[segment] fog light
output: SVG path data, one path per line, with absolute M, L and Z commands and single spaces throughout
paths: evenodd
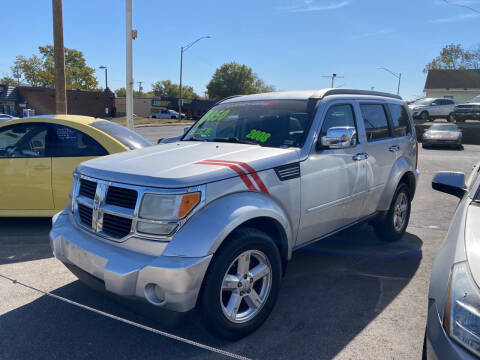
M 151 283 L 145 286 L 145 296 L 147 300 L 151 303 L 155 305 L 162 305 L 165 301 L 165 294 L 162 288 L 155 284 Z
M 142 233 L 156 235 L 161 235 L 165 236 L 168 235 L 174 231 L 177 226 L 177 223 L 153 223 L 138 221 L 137 224 L 137 231 Z

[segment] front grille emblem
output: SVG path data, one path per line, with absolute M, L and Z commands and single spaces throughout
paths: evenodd
M 108 190 L 108 186 L 106 183 L 98 182 L 94 199 L 92 213 L 92 230 L 96 232 L 101 232 L 103 227 L 103 213 L 100 208 L 104 205 L 107 191 Z

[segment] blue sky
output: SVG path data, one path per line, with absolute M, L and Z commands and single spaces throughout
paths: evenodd
M 396 92 L 396 79 L 391 75 L 375 68 L 381 65 L 403 75 L 401 93 L 406 100 L 422 93 L 425 77 L 422 71 L 424 65 L 436 56 L 445 44 L 460 43 L 468 48 L 477 46 L 480 15 L 461 8 L 447 5 L 441 0 L 227 0 L 178 0 L 174 1 L 148 0 L 133 0 L 133 23 L 139 37 L 134 41 L 134 80 L 143 82 L 144 89 L 148 90 L 154 81 L 169 79 L 178 83 L 180 47 L 203 35 L 212 35 L 211 39 L 202 40 L 186 52 L 184 58 L 184 83 L 191 85 L 202 95 L 215 69 L 226 62 L 234 61 L 248 65 L 268 84 L 272 84 L 279 90 L 314 89 L 329 87 L 330 80 L 321 76 L 336 73 L 345 77 L 337 80 L 336 85 L 351 88 L 369 89 L 374 85 L 376 90 Z M 89 66 L 107 65 L 109 69 L 109 86 L 113 89 L 125 87 L 125 4 L 123 0 L 63 0 L 65 46 L 83 51 Z M 37 46 L 52 43 L 51 0 L 16 0 L 3 3 L 3 21 L 2 56 L 0 60 L 0 76 L 10 75 L 9 68 L 17 54 L 29 56 L 37 51 Z M 457 3 L 480 8 L 480 0 L 450 0 Z M 98 70 L 97 75 L 100 86 L 104 86 L 103 70 Z

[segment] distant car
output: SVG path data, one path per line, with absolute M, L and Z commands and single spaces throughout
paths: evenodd
M 7 121 L 12 120 L 18 119 L 18 117 L 15 117 L 11 115 L 5 114 L 0 114 L 0 123 Z
M 416 101 L 409 105 L 412 115 L 414 119 L 420 119 L 424 121 L 434 120 L 438 118 L 444 118 L 451 122 L 455 122 L 454 115 L 455 105 L 455 101 L 451 99 L 441 98 L 425 98 Z
M 51 115 L 25 118 L 0 123 L 0 217 L 21 217 L 25 216 L 48 217 L 63 209 L 69 200 L 69 190 L 73 171 L 81 162 L 105 155 L 151 146 L 150 142 L 136 133 L 122 126 L 106 120 L 83 116 L 65 115 Z M 94 188 L 87 191 L 95 192 Z
M 458 147 L 462 147 L 462 133 L 460 129 L 454 124 L 436 124 L 429 127 L 423 134 L 422 147 L 426 147 L 436 145 L 446 145 Z
M 454 117 L 457 122 L 463 122 L 466 120 L 480 120 L 480 95 L 473 98 L 467 102 L 456 106 L 454 112 Z
M 163 119 L 178 119 L 179 117 L 179 113 L 173 110 L 165 109 L 160 111 L 156 113 L 151 113 L 150 117 L 152 118 Z M 182 113 L 182 119 L 185 119 L 185 114 Z
M 446 238 L 434 261 L 431 275 L 428 299 L 428 315 L 423 358 L 439 360 L 461 359 L 468 360 L 480 357 L 480 235 L 480 161 L 473 169 L 469 179 L 465 183 L 465 174 L 456 172 L 441 172 L 436 174 L 432 182 L 432 188 L 456 196 L 461 199 L 457 207 Z

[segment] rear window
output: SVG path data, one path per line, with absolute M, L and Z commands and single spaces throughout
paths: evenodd
M 132 150 L 147 147 L 152 145 L 149 141 L 140 135 L 135 132 L 130 130 L 127 128 L 107 120 L 101 120 L 89 124 L 89 125 L 106 133 L 114 138 L 121 143 L 127 147 Z
M 396 104 L 388 104 L 392 119 L 394 134 L 395 137 L 400 137 L 410 135 L 412 133 L 409 119 L 408 114 L 406 110 L 403 106 Z

